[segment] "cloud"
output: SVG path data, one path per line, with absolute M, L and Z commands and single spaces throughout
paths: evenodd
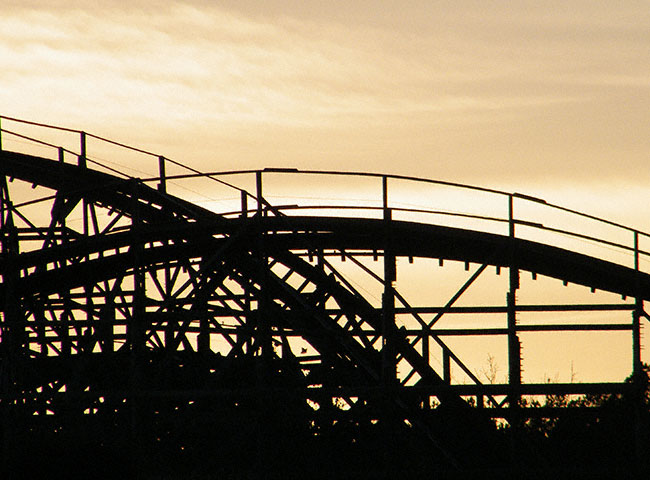
M 155 131 L 160 145 L 173 135 L 183 148 L 192 149 L 192 145 L 219 146 L 224 157 L 251 162 L 262 153 L 289 163 L 307 155 L 315 162 L 332 162 L 326 157 L 336 155 L 341 165 L 373 160 L 380 169 L 390 166 L 420 174 L 492 176 L 505 175 L 542 178 L 566 175 L 566 157 L 571 156 L 576 172 L 599 172 L 586 166 L 594 161 L 613 174 L 622 174 L 604 161 L 625 147 L 628 167 L 639 166 L 647 143 L 629 140 L 644 137 L 643 119 L 649 109 L 647 43 L 639 43 L 645 22 L 639 4 L 629 1 L 615 8 L 598 4 L 540 6 L 536 1 L 511 4 L 408 2 L 398 8 L 388 2 L 374 9 L 368 3 L 348 2 L 335 10 L 273 1 L 258 9 L 258 2 L 153 2 L 134 0 L 125 7 L 118 1 L 102 2 L 91 10 L 83 2 L 9 3 L 0 20 L 0 58 L 5 66 L 0 82 L 0 101 L 3 113 L 129 136 L 142 129 Z
M 411 51 L 409 38 L 394 39 L 391 34 L 371 27 L 352 29 L 340 26 L 290 20 L 275 25 L 245 18 L 214 8 L 202 10 L 183 4 L 176 4 L 157 13 L 143 15 L 136 10 L 122 14 L 73 10 L 66 17 L 38 10 L 6 17 L 0 23 L 3 38 L 12 40 L 1 45 L 14 81 L 39 84 L 38 72 L 46 72 L 59 94 L 78 95 L 90 83 L 94 93 L 113 100 L 123 98 L 125 92 L 150 102 L 148 107 L 155 110 L 172 110 L 170 103 L 180 102 L 194 108 L 198 115 L 216 120 L 315 124 L 345 121 L 345 115 L 373 117 L 377 115 L 410 114 L 419 111 L 493 110 L 518 103 L 516 98 L 505 101 L 472 97 L 471 93 L 447 93 L 443 90 L 448 82 L 475 83 L 509 72 L 507 68 L 475 61 L 450 53 L 437 53 L 430 64 L 405 53 Z M 541 96 L 519 99 L 522 106 L 539 105 Z M 378 55 L 377 46 L 387 45 L 382 55 Z

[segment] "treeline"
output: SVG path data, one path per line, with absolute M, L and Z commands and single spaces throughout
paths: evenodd
M 549 395 L 542 401 L 529 402 L 526 406 L 534 410 L 554 409 L 558 416 L 550 417 L 534 417 L 527 419 L 515 434 L 511 427 L 503 429 L 504 435 L 517 436 L 523 460 L 519 462 L 530 468 L 547 469 L 604 476 L 621 472 L 631 478 L 650 472 L 650 390 L 649 385 L 650 367 L 645 363 L 637 379 L 630 377 L 625 380 L 633 386 L 626 394 L 590 394 L 573 398 L 567 396 Z
M 187 358 L 175 366 L 168 365 L 162 378 L 155 359 L 151 359 L 151 371 L 142 372 L 140 396 L 103 395 L 89 415 L 71 394 L 64 404 L 51 406 L 57 415 L 4 415 L 2 445 L 4 478 L 45 478 L 54 475 L 63 478 L 229 479 L 281 479 L 450 478 L 611 478 L 615 476 L 646 478 L 650 448 L 650 399 L 647 364 L 632 393 L 616 395 L 589 395 L 577 398 L 554 396 L 521 405 L 532 410 L 555 408 L 556 417 L 536 415 L 515 425 L 492 424 L 477 408 L 440 406 L 431 410 L 413 409 L 408 421 L 404 421 L 404 405 L 418 405 L 414 398 L 366 398 L 351 405 L 338 401 L 306 402 L 304 396 L 296 394 L 300 376 L 291 373 L 291 365 L 265 365 L 263 373 L 255 360 L 249 359 L 225 369 L 216 359 Z M 125 391 L 119 384 L 97 378 L 94 386 L 105 391 Z M 195 395 L 210 388 L 222 391 L 225 395 Z M 162 393 L 174 389 L 180 394 L 173 398 Z M 258 386 L 244 395 L 241 387 Z M 217 371 L 225 372 L 215 380 Z

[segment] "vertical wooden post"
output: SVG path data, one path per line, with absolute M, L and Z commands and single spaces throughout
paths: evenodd
M 262 175 L 262 171 L 256 171 L 256 188 L 257 210 L 257 215 L 261 217 L 263 213 L 263 192 Z
M 248 216 L 248 194 L 245 190 L 241 190 L 241 215 L 240 213 L 241 218 L 247 218 Z
M 509 227 L 510 249 L 509 282 L 509 290 L 507 294 L 507 317 L 508 339 L 509 381 L 511 388 L 511 395 L 510 406 L 512 407 L 517 404 L 519 399 L 518 388 L 521 382 L 521 365 L 520 344 L 517 333 L 516 316 L 516 292 L 519 287 L 519 271 L 516 265 L 516 255 L 514 242 L 515 236 L 515 225 L 513 209 L 513 196 L 509 194 Z
M 384 443 L 381 454 L 383 458 L 382 467 L 385 472 L 391 472 L 395 465 L 391 460 L 395 447 L 393 437 L 389 434 L 396 429 L 399 421 L 394 412 L 394 390 L 397 386 L 397 368 L 395 340 L 395 296 L 394 283 L 396 279 L 396 260 L 393 248 L 393 239 L 392 212 L 388 200 L 388 180 L 387 176 L 382 176 L 383 233 L 384 237 L 383 274 L 383 283 L 384 289 L 382 297 L 381 332 L 382 339 L 381 358 L 381 383 L 384 390 L 383 405 L 384 414 L 380 422 L 381 431 L 386 437 L 388 441 Z
M 443 379 L 446 385 L 451 385 L 451 368 L 450 353 L 447 348 L 443 348 Z
M 384 222 L 384 282 L 384 290 L 382 298 L 382 380 L 385 385 L 391 385 L 394 381 L 396 377 L 396 358 L 394 348 L 393 332 L 395 328 L 395 301 L 394 282 L 396 279 L 396 260 L 392 246 L 392 212 L 388 205 L 388 190 L 387 177 L 383 175 L 382 180 L 383 214 Z
M 634 267 L 637 274 L 637 293 L 635 300 L 635 308 L 633 312 L 633 376 L 635 379 L 640 375 L 642 370 L 641 353 L 641 331 L 640 321 L 643 310 L 643 299 L 639 297 L 638 287 L 639 257 L 639 231 L 634 231 Z
M 243 343 L 243 351 L 247 354 L 252 354 L 253 338 L 253 325 L 254 319 L 251 310 L 251 293 L 248 287 L 244 287 L 244 294 L 245 316 L 245 322 L 246 328 L 244 334 L 246 338 Z M 248 192 L 243 189 L 240 191 L 241 203 L 241 207 L 240 218 L 244 219 L 248 219 Z
M 145 348 L 146 286 L 142 255 L 144 251 L 144 241 L 141 230 L 142 222 L 139 199 L 140 185 L 136 180 L 132 180 L 131 189 L 131 197 L 133 214 L 131 227 L 134 233 L 132 248 L 133 252 L 133 278 L 134 288 L 132 304 L 132 314 L 130 319 L 127 323 L 127 341 L 129 345 L 130 367 L 130 377 L 129 394 L 131 429 L 131 447 L 130 451 L 132 472 L 136 477 L 140 467 L 141 451 L 140 447 L 141 423 L 140 414 L 142 401 L 139 397 L 140 384 L 143 374 L 142 369 L 143 355 Z
M 80 133 L 80 154 L 78 158 L 78 166 L 83 167 L 81 168 L 86 168 L 87 164 L 86 160 L 87 158 L 87 143 L 86 134 L 83 130 Z
M 640 268 L 639 259 L 639 232 L 634 230 L 634 267 L 636 276 L 635 285 L 635 307 L 633 311 L 632 328 L 633 371 L 634 397 L 634 430 L 633 435 L 634 449 L 635 469 L 640 469 L 643 462 L 647 455 L 643 447 L 642 416 L 642 410 L 648 408 L 643 406 L 644 402 L 644 389 L 646 380 L 643 373 L 643 365 L 641 359 L 641 318 L 644 312 L 644 300 L 640 297 L 639 272 Z
M 165 158 L 164 156 L 160 156 L 158 157 L 159 167 L 159 179 L 158 190 L 163 193 L 166 193 L 166 183 Z
M 430 363 L 430 342 L 429 327 L 423 324 L 422 329 L 422 355 L 428 366 Z
M 5 176 L 0 178 L 0 218 L 1 252 L 5 262 L 3 274 L 4 296 L 4 304 L 1 327 L 0 360 L 3 366 L 0 370 L 0 394 L 5 398 L 10 398 L 16 393 L 15 378 L 23 354 L 22 341 L 25 329 L 21 318 L 20 297 L 16 287 L 20 278 L 19 268 L 16 261 L 16 257 L 19 253 L 19 246 L 13 219 L 12 206 Z M 0 468 L 5 472 L 9 471 L 15 451 L 18 447 L 15 441 L 15 414 L 10 401 L 2 401 L 0 405 L 0 418 L 3 426 L 1 436 L 2 446 L 1 451 L 2 455 Z
M 262 171 L 256 171 L 256 191 L 257 209 L 255 217 L 257 228 L 257 250 L 259 289 L 257 305 L 255 335 L 256 333 L 254 354 L 259 357 L 255 363 L 257 395 L 257 428 L 256 437 L 257 451 L 256 464 L 257 476 L 264 476 L 269 457 L 269 443 L 274 441 L 270 438 L 271 430 L 265 421 L 272 406 L 268 403 L 270 399 L 260 392 L 268 392 L 272 353 L 272 344 L 271 331 L 267 318 L 270 300 L 267 288 L 269 279 L 267 247 L 266 249 L 264 226 L 262 221 L 265 214 L 263 202 L 263 186 Z
M 516 292 L 519 287 L 519 272 L 517 265 L 515 241 L 514 199 L 512 193 L 509 197 L 508 215 L 509 229 L 509 290 L 506 295 L 507 305 L 508 355 L 508 368 L 509 396 L 508 394 L 510 433 L 510 447 L 511 465 L 514 470 L 519 469 L 519 440 L 520 416 L 521 354 L 520 342 L 517 334 L 516 315 Z

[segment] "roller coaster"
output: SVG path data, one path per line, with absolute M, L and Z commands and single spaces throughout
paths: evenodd
M 429 472 L 450 479 L 457 472 L 513 471 L 545 465 L 553 469 L 554 459 L 521 460 L 537 454 L 521 433 L 527 423 L 567 416 L 598 416 L 603 404 L 535 402 L 544 398 L 641 398 L 646 387 L 642 358 L 644 302 L 650 299 L 650 235 L 636 229 L 522 194 L 442 181 L 387 174 L 270 168 L 206 173 L 174 160 L 82 131 L 0 116 L 0 276 L 0 413 L 2 420 L 2 467 L 6 477 L 25 478 L 57 468 L 87 473 L 103 464 L 144 478 L 160 464 L 187 471 L 192 464 L 219 475 L 285 478 L 356 477 Z M 527 376 L 526 342 L 550 342 L 561 333 L 585 343 L 596 334 L 623 346 L 628 379 L 586 382 L 535 381 Z M 488 342 L 508 363 L 505 378 L 483 373 L 467 347 Z M 645 445 L 640 427 L 631 429 L 620 458 L 629 464 L 642 465 Z M 619 355 L 597 346 L 597 356 Z M 401 444 L 413 450 L 405 461 Z

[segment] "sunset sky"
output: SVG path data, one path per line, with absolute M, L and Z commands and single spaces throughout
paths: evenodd
M 550 189 L 559 186 L 603 192 L 633 188 L 647 194 L 650 141 L 650 11 L 647 1 L 404 1 L 212 1 L 160 2 L 145 0 L 95 2 L 3 0 L 0 18 L 0 108 L 3 114 L 80 128 L 158 151 L 202 168 L 216 169 L 269 166 L 356 169 L 408 174 L 516 188 Z
M 0 8 L 0 114 L 81 129 L 166 155 L 201 170 L 220 170 L 274 166 L 319 169 L 362 170 L 428 177 L 525 192 L 650 231 L 650 5 L 647 0 L 479 1 L 283 1 L 223 0 L 154 1 L 2 0 Z

